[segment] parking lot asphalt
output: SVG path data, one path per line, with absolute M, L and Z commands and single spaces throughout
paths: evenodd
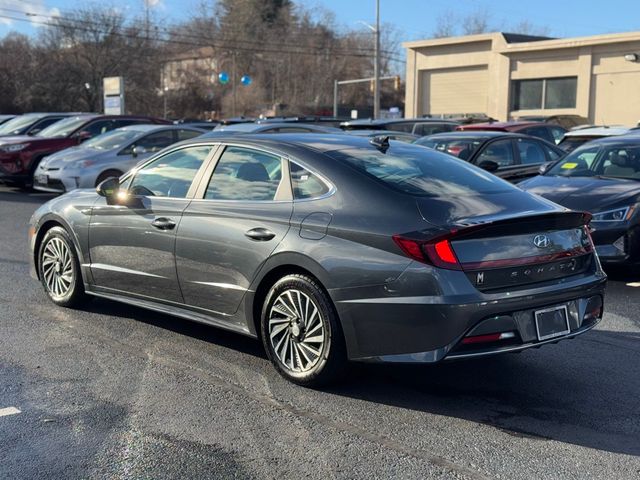
M 50 196 L 0 187 L 0 478 L 156 478 L 527 478 L 640 478 L 640 274 L 615 273 L 608 282 L 605 317 L 595 330 L 573 340 L 522 353 L 425 367 L 354 365 L 346 381 L 323 392 L 293 386 L 277 375 L 257 341 L 199 324 L 96 298 L 80 310 L 61 309 L 48 301 L 40 284 L 28 276 L 27 222 L 32 212 Z

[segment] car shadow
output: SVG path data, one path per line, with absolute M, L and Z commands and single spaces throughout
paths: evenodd
M 356 365 L 352 380 L 330 389 L 333 394 L 432 414 L 457 418 L 494 427 L 511 435 L 544 441 L 553 440 L 620 454 L 640 456 L 640 347 L 640 333 L 594 330 L 581 337 L 517 354 L 507 354 L 481 359 L 447 362 L 430 366 L 390 365 Z
M 414 411 L 457 418 L 494 427 L 510 435 L 543 441 L 554 440 L 616 453 L 640 456 L 640 377 L 637 373 L 640 369 L 640 333 L 594 330 L 576 339 L 517 354 L 509 354 L 481 359 L 449 362 L 428 366 L 361 364 L 352 363 L 345 381 L 326 389 L 327 393 Z M 268 361 L 259 341 L 196 322 L 179 322 L 173 317 L 132 306 L 97 298 L 83 309 L 91 312 L 128 318 L 253 356 Z M 273 378 L 280 381 L 274 369 Z
M 193 321 L 186 320 L 182 321 L 178 318 L 170 315 L 156 312 L 139 307 L 96 297 L 90 302 L 83 305 L 82 310 L 88 312 L 104 315 L 109 315 L 141 322 L 186 336 L 257 357 L 267 359 L 261 343 L 255 339 L 216 327 Z

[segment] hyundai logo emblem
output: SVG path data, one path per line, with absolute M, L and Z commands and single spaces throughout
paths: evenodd
M 533 240 L 534 245 L 539 248 L 544 248 L 548 247 L 551 243 L 550 239 L 545 235 L 536 235 Z

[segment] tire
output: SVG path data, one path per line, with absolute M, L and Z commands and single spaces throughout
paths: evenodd
M 265 298 L 261 316 L 261 330 L 264 347 L 270 360 L 278 372 L 289 381 L 307 387 L 316 387 L 337 381 L 345 372 L 347 365 L 345 343 L 338 317 L 330 299 L 318 282 L 309 276 L 300 274 L 291 274 L 283 277 L 272 286 Z
M 54 227 L 47 231 L 40 245 L 38 252 L 38 268 L 40 280 L 47 295 L 56 305 L 67 307 L 75 307 L 81 304 L 88 298 L 85 292 L 78 257 L 73 243 L 67 231 L 61 227 Z
M 118 170 L 106 170 L 98 175 L 95 182 L 95 187 L 96 187 L 103 181 L 109 178 L 114 177 L 120 177 L 123 173 Z

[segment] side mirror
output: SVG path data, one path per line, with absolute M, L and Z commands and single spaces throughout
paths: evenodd
M 146 153 L 147 152 L 145 148 L 141 146 L 134 146 L 132 150 L 132 156 L 135 158 Z
M 489 172 L 494 172 L 498 170 L 499 168 L 499 164 L 493 161 L 489 160 L 483 160 L 478 166 L 483 169 Z
M 81 143 L 91 138 L 92 136 L 90 132 L 86 131 L 79 131 L 75 136 L 76 140 L 77 138 L 78 143 Z
M 42 131 L 42 128 L 35 128 L 30 131 L 29 131 L 28 135 L 31 136 L 37 135 L 38 133 Z
M 103 181 L 97 186 L 96 191 L 99 195 L 105 197 L 110 205 L 114 202 L 118 195 L 120 188 L 119 178 L 115 177 L 110 177 Z
M 538 172 L 539 175 L 543 175 L 547 172 L 549 168 L 549 164 L 548 163 L 544 163 L 539 167 Z

